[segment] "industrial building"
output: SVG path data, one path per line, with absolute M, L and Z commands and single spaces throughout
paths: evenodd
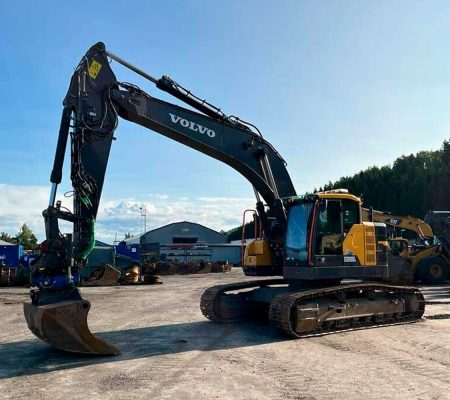
M 126 240 L 126 245 L 139 244 L 142 258 L 168 259 L 168 260 L 189 261 L 225 262 L 236 265 L 240 264 L 241 254 L 241 245 L 227 243 L 227 237 L 221 233 L 197 223 L 184 221 L 169 224 Z

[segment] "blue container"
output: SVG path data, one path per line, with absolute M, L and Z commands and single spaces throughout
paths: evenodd
M 34 260 L 36 260 L 39 256 L 38 254 L 28 253 L 29 254 L 24 254 L 22 257 L 22 263 L 24 267 L 29 268 Z
M 115 246 L 116 255 L 118 256 L 122 256 L 135 261 L 140 261 L 140 246 L 139 244 L 135 244 L 127 245 L 120 244 Z
M 0 245 L 0 264 L 4 264 L 7 267 L 18 267 L 21 262 L 21 259 L 23 255 L 23 247 L 20 245 Z

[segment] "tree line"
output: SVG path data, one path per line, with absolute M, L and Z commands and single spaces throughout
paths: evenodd
M 25 250 L 36 250 L 38 246 L 38 241 L 36 237 L 30 228 L 24 223 L 16 235 L 12 236 L 5 232 L 0 232 L 0 240 L 10 243 L 18 245 L 22 245 Z
M 423 218 L 428 210 L 450 210 L 450 140 L 445 140 L 439 150 L 431 151 L 421 151 L 415 154 L 403 155 L 395 160 L 392 164 L 380 167 L 372 166 L 351 176 L 343 177 L 334 182 L 329 182 L 319 188 L 315 188 L 313 192 L 343 188 L 348 189 L 350 193 L 362 197 L 365 207 L 372 207 L 378 210 L 400 215 L 410 215 Z M 236 240 L 241 239 L 242 227 L 237 227 L 227 232 L 228 240 Z M 245 238 L 253 238 L 253 222 L 246 224 Z
M 365 206 L 399 215 L 411 215 L 423 218 L 428 210 L 450 210 L 450 141 L 446 140 L 440 149 L 435 151 L 421 151 L 416 154 L 404 155 L 398 158 L 390 165 L 379 167 L 374 166 L 348 177 L 343 177 L 334 182 L 330 182 L 319 189 L 319 191 L 343 188 L 348 189 L 350 193 L 361 196 Z

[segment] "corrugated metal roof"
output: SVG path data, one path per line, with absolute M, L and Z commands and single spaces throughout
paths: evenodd
M 213 232 L 221 235 L 225 238 L 227 237 L 221 233 L 214 230 L 203 225 L 197 223 L 186 221 L 181 221 L 179 222 L 174 222 L 148 231 L 144 233 L 140 234 L 128 239 L 124 239 L 127 245 L 128 244 L 140 244 L 140 240 L 142 236 L 149 234 L 168 227 L 174 225 L 187 223 L 186 224 L 196 225 L 202 228 Z
M 158 230 L 163 229 L 172 225 L 182 224 L 184 223 L 192 225 L 195 225 L 207 230 L 209 230 L 213 232 L 221 235 L 225 237 L 227 237 L 221 233 L 214 230 L 203 225 L 197 223 L 186 221 L 179 221 L 181 222 L 176 222 L 170 223 L 161 227 L 156 228 L 145 233 L 146 234 L 152 232 L 154 232 Z

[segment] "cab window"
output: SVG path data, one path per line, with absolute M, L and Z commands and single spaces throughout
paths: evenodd
M 359 223 L 359 204 L 354 201 L 346 199 L 342 199 L 343 222 L 343 231 L 345 234 L 349 232 L 352 226 Z
M 341 201 L 332 199 L 321 199 L 319 203 L 317 223 L 317 227 L 316 254 L 323 255 L 338 255 L 342 254 L 342 239 L 343 233 L 342 229 L 341 208 Z
M 288 213 L 287 230 L 285 240 L 285 245 L 286 259 L 288 263 L 295 263 L 306 264 L 308 256 L 308 239 L 311 214 L 315 203 L 310 203 L 298 204 L 291 207 Z

